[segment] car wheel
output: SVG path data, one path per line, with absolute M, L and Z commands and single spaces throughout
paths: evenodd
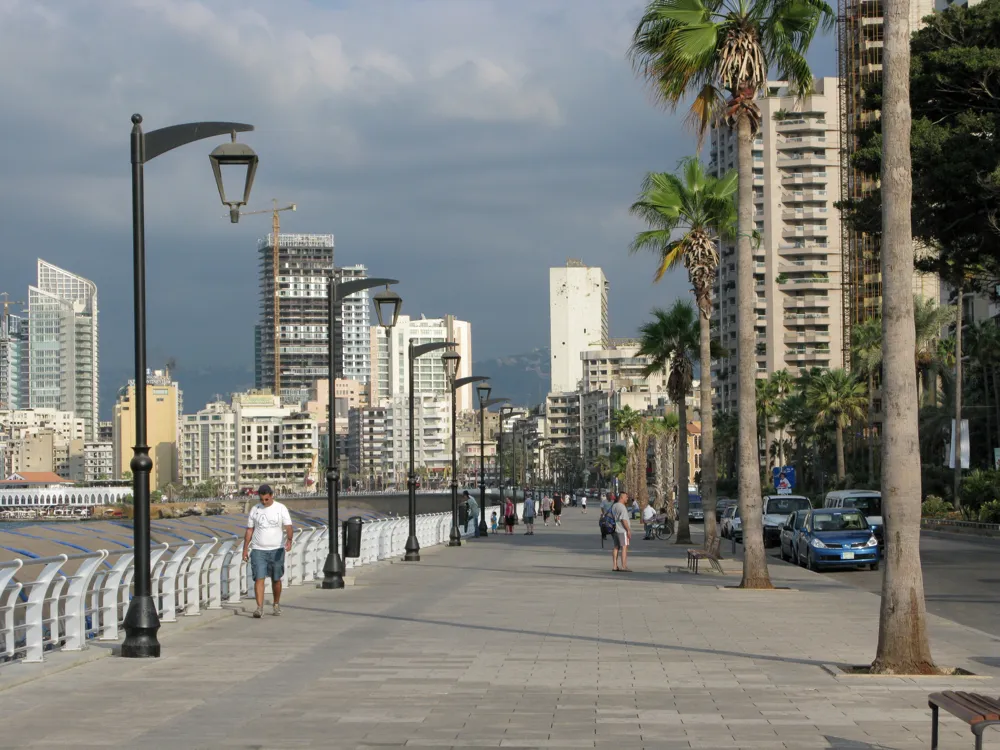
M 876 562 L 869 565 L 871 571 L 878 571 L 880 567 L 880 563 L 879 562 Z
M 808 569 L 814 572 L 819 572 L 819 568 L 814 556 L 811 550 L 808 555 L 807 565 Z

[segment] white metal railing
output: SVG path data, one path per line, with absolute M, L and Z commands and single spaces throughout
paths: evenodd
M 102 551 L 0 562 L 0 663 L 18 661 L 25 663 L 41 663 L 47 650 L 82 651 L 88 640 L 117 641 L 123 634 L 122 624 L 132 594 L 134 550 Z M 242 537 L 233 535 L 201 542 L 192 540 L 151 546 L 151 590 L 162 623 L 176 622 L 178 618 L 198 616 L 202 610 L 218 610 L 254 595 L 249 564 L 242 561 Z M 285 586 L 296 586 L 322 579 L 329 538 L 327 526 L 297 526 L 291 551 L 286 558 Z M 348 569 L 403 555 L 408 532 L 407 518 L 389 518 L 363 523 L 360 556 L 346 559 Z M 444 543 L 450 539 L 451 513 L 437 513 L 417 516 L 417 535 L 422 549 Z M 494 505 L 487 507 L 487 517 L 500 508 Z

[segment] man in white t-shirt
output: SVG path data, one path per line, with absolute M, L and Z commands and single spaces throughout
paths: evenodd
M 249 560 L 255 585 L 255 595 L 257 607 L 253 614 L 254 618 L 262 618 L 265 592 L 265 579 L 270 578 L 272 582 L 273 614 L 278 617 L 281 613 L 280 600 L 284 567 L 285 552 L 291 550 L 293 531 L 290 515 L 286 506 L 274 500 L 272 488 L 266 484 L 259 487 L 260 502 L 249 513 L 243 548 L 243 562 Z
M 653 538 L 653 521 L 656 515 L 655 509 L 653 508 L 652 504 L 647 504 L 645 508 L 642 512 L 642 519 L 645 530 L 645 534 L 644 539 L 648 540 Z

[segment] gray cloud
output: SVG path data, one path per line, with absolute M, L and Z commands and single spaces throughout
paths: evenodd
M 132 111 L 142 111 L 149 129 L 190 120 L 227 119 L 253 122 L 258 131 L 245 137 L 262 157 L 252 207 L 265 208 L 273 197 L 298 203 L 298 213 L 282 215 L 284 231 L 334 232 L 339 262 L 364 262 L 377 274 L 397 276 L 408 313 L 453 313 L 473 321 L 476 358 L 524 351 L 547 343 L 547 268 L 573 256 L 603 267 L 611 282 L 612 333 L 630 336 L 651 308 L 688 292 L 682 272 L 652 287 L 652 258 L 629 258 L 624 250 L 639 225 L 626 214 L 646 170 L 671 168 L 695 147 L 680 118 L 653 108 L 623 55 L 642 4 L 631 0 L 344 0 L 337 2 L 241 0 L 0 0 L 0 62 L 8 72 L 0 82 L 0 156 L 5 167 L 0 193 L 0 288 L 19 295 L 31 281 L 39 255 L 96 281 L 102 308 L 102 362 L 126 368 L 131 358 L 131 255 L 127 143 Z M 250 363 L 257 302 L 256 239 L 270 231 L 269 216 L 247 218 L 234 228 L 225 218 L 208 171 L 208 141 L 173 152 L 146 167 L 151 363 L 170 356 L 206 367 Z M 819 40 L 813 62 L 818 74 L 834 74 L 833 38 Z

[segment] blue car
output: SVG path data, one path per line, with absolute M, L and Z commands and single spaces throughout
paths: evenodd
M 844 508 L 840 509 L 824 508 L 808 511 L 799 531 L 795 552 L 795 558 L 799 564 L 815 571 L 828 567 L 833 568 L 868 566 L 872 570 L 878 570 L 880 561 L 879 544 L 866 517 L 859 510 Z
M 779 540 L 780 550 L 780 559 L 787 561 L 795 561 L 798 538 L 802 529 L 806 516 L 812 511 L 808 510 L 796 510 L 790 514 L 780 527 L 780 536 Z

